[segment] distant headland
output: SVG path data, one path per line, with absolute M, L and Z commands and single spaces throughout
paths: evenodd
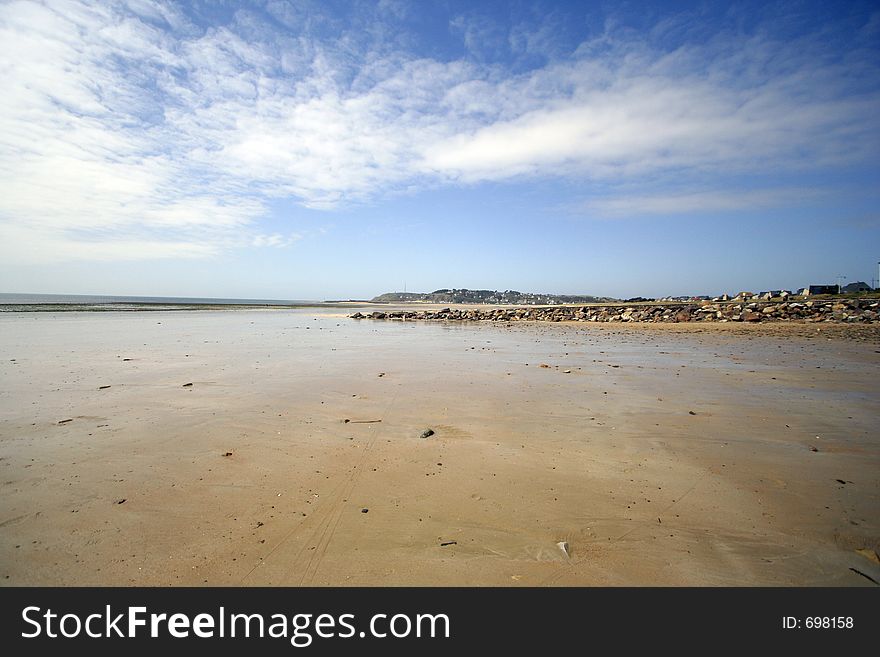
M 384 293 L 371 299 L 371 303 L 389 303 L 412 302 L 470 304 L 549 305 L 608 302 L 617 300 L 609 297 L 603 297 L 588 295 L 565 295 L 521 292 L 514 290 L 497 291 L 493 290 L 448 289 L 444 288 L 429 293 L 395 292 Z
M 742 291 L 732 295 L 726 293 L 715 296 L 698 295 L 667 296 L 659 298 L 635 297 L 623 299 L 605 296 L 519 292 L 515 290 L 455 289 L 442 288 L 429 293 L 411 292 L 387 292 L 370 299 L 369 303 L 429 303 L 551 306 L 577 304 L 667 302 L 696 302 L 757 301 L 784 300 L 795 297 L 840 296 L 865 296 L 877 291 L 865 283 L 857 282 L 845 286 L 835 285 L 811 285 L 792 291 L 782 289 L 757 292 Z

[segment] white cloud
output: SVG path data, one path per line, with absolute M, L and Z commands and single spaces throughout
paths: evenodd
M 122 259 L 204 257 L 219 253 L 223 244 L 236 240 L 238 231 L 263 212 L 263 202 L 219 181 L 217 177 L 200 169 L 178 151 L 177 133 L 162 124 L 163 109 L 148 91 L 152 66 L 158 71 L 177 64 L 173 41 L 159 29 L 119 12 L 118 6 L 53 3 L 50 8 L 22 2 L 0 7 L 0 65 L 8 72 L 5 93 L 0 96 L 0 229 L 16 237 L 2 241 L 0 249 L 6 261 L 50 261 L 54 259 Z
M 802 71 L 739 89 L 695 74 L 664 70 L 669 66 L 660 60 L 654 71 L 644 72 L 644 63 L 615 70 L 599 67 L 593 61 L 542 70 L 518 82 L 524 88 L 536 85 L 560 89 L 571 87 L 570 93 L 552 93 L 542 99 L 540 106 L 430 145 L 425 152 L 426 168 L 468 181 L 499 180 L 528 173 L 544 175 L 580 175 L 602 179 L 628 177 L 664 170 L 731 173 L 744 171 L 759 172 L 783 166 L 799 170 L 850 163 L 869 158 L 880 142 L 874 111 L 880 101 L 877 93 L 852 98 L 824 97 L 805 99 L 801 94 L 815 82 Z M 810 76 L 829 74 L 821 70 L 810 72 Z
M 580 213 L 585 213 L 592 217 L 601 218 L 616 218 L 652 215 L 676 215 L 696 213 L 708 214 L 801 205 L 824 195 L 827 190 L 822 190 L 799 188 L 773 188 L 775 189 L 734 191 L 721 190 L 669 193 L 649 195 L 629 195 L 625 194 L 608 198 L 595 198 L 586 202 L 576 209 Z
M 258 229 L 272 199 L 293 197 L 307 207 L 328 209 L 437 185 L 558 176 L 607 185 L 637 185 L 641 176 L 674 175 L 682 180 L 722 180 L 725 175 L 850 166 L 874 159 L 879 150 L 877 64 L 855 44 L 846 54 L 828 51 L 819 34 L 788 45 L 762 34 L 739 36 L 725 34 L 668 52 L 611 28 L 566 58 L 557 52 L 547 65 L 515 75 L 498 64 L 427 59 L 371 45 L 357 34 L 342 33 L 335 48 L 311 35 L 318 17 L 283 4 L 269 6 L 277 19 L 302 31 L 283 34 L 248 11 L 226 26 L 199 27 L 175 4 L 139 0 L 95 4 L 61 0 L 48 4 L 13 2 L 0 6 L 0 66 L 5 82 L 0 104 L 0 256 L 9 259 L 204 257 L 242 246 L 281 246 L 296 238 L 290 234 L 264 234 Z M 738 200 L 725 192 L 656 196 L 642 192 L 630 200 L 600 199 L 593 206 L 607 214 L 734 207 Z M 554 52 L 547 27 L 519 25 L 502 40 L 490 24 L 459 21 L 462 36 L 476 50 L 504 42 L 526 52 Z
M 289 246 L 302 239 L 304 235 L 296 233 L 292 233 L 284 236 L 280 233 L 274 233 L 272 234 L 260 234 L 253 237 L 252 242 L 252 246 L 257 247 L 267 247 L 284 248 Z

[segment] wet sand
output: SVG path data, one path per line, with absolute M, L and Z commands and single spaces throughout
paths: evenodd
M 880 580 L 880 566 L 870 556 L 880 550 L 880 388 L 877 384 L 880 346 L 876 330 L 810 325 L 749 326 L 497 324 L 353 321 L 334 309 L 126 313 L 10 313 L 0 316 L 0 585 L 867 585 Z

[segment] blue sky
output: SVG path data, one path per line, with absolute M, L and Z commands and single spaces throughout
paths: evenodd
M 364 298 L 387 291 L 466 287 L 618 296 L 720 293 L 864 280 L 870 283 L 880 257 L 880 12 L 874 3 L 783 2 L 779 3 L 294 1 L 177 3 L 148 0 L 89 2 L 55 0 L 0 4 L 0 291 L 276 298 Z

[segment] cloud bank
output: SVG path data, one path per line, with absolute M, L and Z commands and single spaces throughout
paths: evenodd
M 877 18 L 846 26 L 847 41 L 820 29 L 782 38 L 769 25 L 746 31 L 723 26 L 710 35 L 688 38 L 692 19 L 684 15 L 669 18 L 649 33 L 634 32 L 610 23 L 562 53 L 546 22 L 504 29 L 466 16 L 450 16 L 447 32 L 461 40 L 462 52 L 456 57 L 426 57 L 391 36 L 408 10 L 406 3 L 378 3 L 355 29 L 343 20 L 290 4 L 248 5 L 223 16 L 186 13 L 178 4 L 140 0 L 95 3 L 59 0 L 50 2 L 11 2 L 0 6 L 0 62 L 5 83 L 0 99 L 0 254 L 9 262 L 210 257 L 234 248 L 284 247 L 300 239 L 297 233 L 266 232 L 260 225 L 274 199 L 289 199 L 308 208 L 331 210 L 441 186 L 556 178 L 575 181 L 585 196 L 599 195 L 585 205 L 609 214 L 656 213 L 661 206 L 686 212 L 735 204 L 735 192 L 723 188 L 730 177 L 841 170 L 876 162 L 880 148 Z M 531 58 L 531 66 L 515 66 L 496 55 L 501 48 Z M 648 187 L 659 179 L 676 190 L 659 196 Z M 629 202 L 617 190 L 646 187 Z M 776 198 L 792 191 L 757 192 Z M 670 45 L 669 33 L 685 34 Z M 492 38 L 496 54 L 485 54 Z

